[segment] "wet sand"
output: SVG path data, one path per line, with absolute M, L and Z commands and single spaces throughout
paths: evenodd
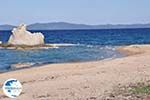
M 127 54 L 128 56 L 122 58 L 110 59 L 100 61 L 86 62 L 74 63 L 56 64 L 42 65 L 44 66 L 20 70 L 5 73 L 1 73 L 0 76 L 0 84 L 1 88 L 5 80 L 9 79 L 10 78 L 15 78 L 19 80 L 22 84 L 23 86 L 23 90 L 22 94 L 18 97 L 17 96 L 17 100 L 101 100 L 102 97 L 109 92 L 111 92 L 113 88 L 119 85 L 124 85 L 132 83 L 143 82 L 150 80 L 150 45 L 133 45 L 131 46 L 127 46 L 118 48 L 119 51 Z M 0 99 L 5 100 L 11 100 L 5 96 L 2 92 L 2 89 L 0 89 Z

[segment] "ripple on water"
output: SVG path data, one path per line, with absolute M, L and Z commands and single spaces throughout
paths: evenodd
M 14 66 L 17 68 L 21 67 L 20 66 L 24 68 L 25 67 L 27 67 L 40 64 L 55 63 L 73 62 L 84 61 L 103 60 L 101 59 L 112 58 L 120 57 L 122 56 L 115 48 L 117 47 L 109 46 L 105 46 L 95 45 L 97 46 L 91 45 L 81 45 L 65 44 L 65 46 L 61 44 L 59 48 L 40 49 L 28 50 L 16 50 L 0 49 L 0 69 L 3 70 L 10 69 L 10 67 Z

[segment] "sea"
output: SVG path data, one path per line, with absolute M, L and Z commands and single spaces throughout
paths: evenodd
M 11 65 L 21 63 L 33 63 L 36 65 L 46 64 L 59 63 L 81 62 L 86 61 L 94 61 L 108 59 L 112 59 L 125 56 L 125 55 L 117 51 L 116 48 L 120 46 L 130 45 L 137 44 L 150 44 L 150 29 L 147 28 L 143 29 L 110 29 L 90 30 L 35 30 L 37 31 L 29 30 L 32 32 L 41 32 L 44 34 L 45 38 L 45 43 L 50 44 L 57 44 L 61 45 L 60 47 L 56 48 L 43 49 L 29 50 L 13 50 L 0 48 L 0 71 L 4 71 L 9 70 L 11 69 Z M 3 43 L 7 43 L 8 40 L 11 34 L 11 31 L 0 31 L 0 39 Z

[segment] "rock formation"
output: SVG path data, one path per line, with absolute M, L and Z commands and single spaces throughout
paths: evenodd
M 23 45 L 30 46 L 43 45 L 44 43 L 44 35 L 41 33 L 32 33 L 26 30 L 26 25 L 22 24 L 20 25 L 16 28 L 15 27 L 12 31 L 12 34 L 9 39 L 8 42 L 9 45 Z

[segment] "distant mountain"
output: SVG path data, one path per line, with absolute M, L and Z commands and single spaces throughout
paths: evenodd
M 0 30 L 11 30 L 16 26 L 11 25 L 0 25 Z
M 33 30 L 63 30 L 78 29 L 113 29 L 128 28 L 150 28 L 150 24 L 133 24 L 125 25 L 121 24 L 115 25 L 110 24 L 104 25 L 91 25 L 81 24 L 77 24 L 62 22 L 56 22 L 52 23 L 38 23 L 32 24 L 28 26 L 28 29 Z
M 62 22 L 54 22 L 52 23 L 38 23 L 32 24 L 28 26 L 28 29 L 33 30 L 40 30 L 38 29 L 43 30 L 53 30 L 68 29 L 91 29 L 94 27 L 90 25 L 81 24 L 77 24 Z
M 27 26 L 28 30 L 68 30 L 75 29 L 73 30 L 78 29 L 115 29 L 130 28 L 150 28 L 150 24 L 126 24 L 128 25 L 124 24 L 120 24 L 114 25 L 110 24 L 104 25 L 91 25 L 81 24 L 77 24 L 62 22 L 54 22 L 50 23 L 39 23 L 31 24 Z M 16 27 L 12 25 L 0 25 L 0 30 L 12 30 L 12 28 Z

